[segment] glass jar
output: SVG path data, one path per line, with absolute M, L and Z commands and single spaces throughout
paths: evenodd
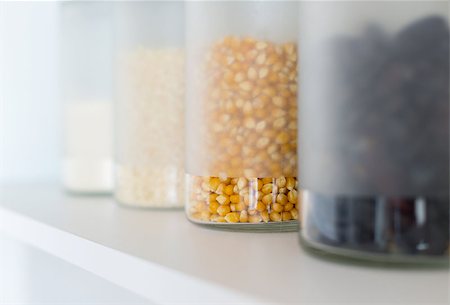
M 100 193 L 111 193 L 113 186 L 113 167 L 112 118 L 112 8 L 110 3 L 69 1 L 61 4 L 61 27 L 60 40 L 61 44 L 60 53 L 61 57 L 62 97 L 64 104 L 64 138 L 63 181 L 64 187 L 70 192 L 91 194 Z
M 235 1 L 211 2 L 205 1 L 187 3 L 187 127 L 187 188 L 186 209 L 187 217 L 192 222 L 229 230 L 265 230 L 288 231 L 297 229 L 298 225 L 296 150 L 297 138 L 297 25 L 298 8 L 296 2 L 276 1 Z
M 334 2 L 303 2 L 300 6 L 300 47 L 302 74 L 300 78 L 300 97 L 302 101 L 299 117 L 299 162 L 303 192 L 302 201 L 301 241 L 308 248 L 347 257 L 402 263 L 448 263 L 449 257 L 449 34 L 447 1 L 365 1 L 353 2 L 338 1 Z
M 124 205 L 139 207 L 168 208 L 182 207 L 184 202 L 184 37 L 184 2 L 154 1 L 144 2 L 135 1 L 116 4 L 116 73 L 116 154 L 115 197 L 118 202 Z

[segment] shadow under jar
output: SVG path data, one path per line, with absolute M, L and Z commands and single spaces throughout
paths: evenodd
M 184 203 L 184 58 L 184 4 L 180 1 L 133 1 L 116 3 L 115 25 L 116 31 L 116 114 L 116 152 L 115 197 L 118 202 L 127 206 L 164 209 L 182 207 Z
M 400 263 L 449 265 L 449 40 L 448 7 L 447 1 L 394 1 L 390 2 L 362 1 L 358 2 L 307 2 L 300 4 L 300 49 L 302 70 L 300 96 L 302 103 L 299 113 L 301 182 L 304 189 L 300 238 L 305 247 L 324 253 L 367 260 Z
M 186 210 L 189 221 L 227 230 L 278 231 L 289 231 L 298 229 L 297 134 L 297 25 L 298 8 L 296 2 L 255 2 L 251 1 L 225 2 L 188 2 L 187 7 L 187 88 L 187 187 Z

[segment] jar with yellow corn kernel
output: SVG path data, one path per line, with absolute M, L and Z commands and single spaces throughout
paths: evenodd
M 173 208 L 182 207 L 184 203 L 184 69 L 184 2 L 154 1 L 145 2 L 133 1 L 116 4 L 115 24 L 116 30 L 116 114 L 116 152 L 115 197 L 118 203 L 129 206 L 156 208 Z
M 189 221 L 230 230 L 271 231 L 284 231 L 297 230 L 299 213 L 297 167 L 297 3 L 281 1 L 271 2 L 262 1 L 210 2 L 187 2 L 187 5 L 187 140 L 187 187 L 186 210 Z

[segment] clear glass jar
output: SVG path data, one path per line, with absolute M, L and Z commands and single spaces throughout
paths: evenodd
M 188 2 L 187 7 L 187 145 L 187 187 L 186 210 L 189 221 L 230 230 L 244 230 L 289 231 L 298 229 L 297 182 L 297 42 L 297 24 L 298 8 L 296 2 L 276 1 L 233 1 L 205 2 Z
M 64 186 L 69 192 L 90 194 L 101 193 L 112 193 L 113 180 L 112 107 L 112 8 L 111 3 L 69 1 L 61 4 L 61 29 L 60 38 L 61 44 L 60 53 L 61 59 L 62 97 L 64 104 L 64 138 L 63 181 Z
M 299 81 L 301 106 L 299 114 L 299 162 L 303 194 L 302 199 L 301 241 L 306 247 L 346 257 L 402 263 L 434 263 L 447 265 L 449 260 L 449 36 L 448 1 L 363 1 L 355 2 L 338 1 L 334 2 L 303 2 L 300 6 L 300 48 L 302 73 Z
M 116 4 L 115 26 L 116 30 L 116 117 L 116 154 L 115 197 L 118 202 L 124 205 L 139 207 L 168 208 L 182 207 L 184 202 L 184 18 L 184 2 L 156 1 L 142 2 L 134 1 Z

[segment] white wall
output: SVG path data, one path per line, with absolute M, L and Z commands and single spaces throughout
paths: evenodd
M 9 182 L 43 180 L 57 180 L 59 175 L 59 164 L 61 131 L 59 122 L 61 109 L 58 97 L 57 87 L 58 21 L 58 2 L 0 2 L 0 183 Z

